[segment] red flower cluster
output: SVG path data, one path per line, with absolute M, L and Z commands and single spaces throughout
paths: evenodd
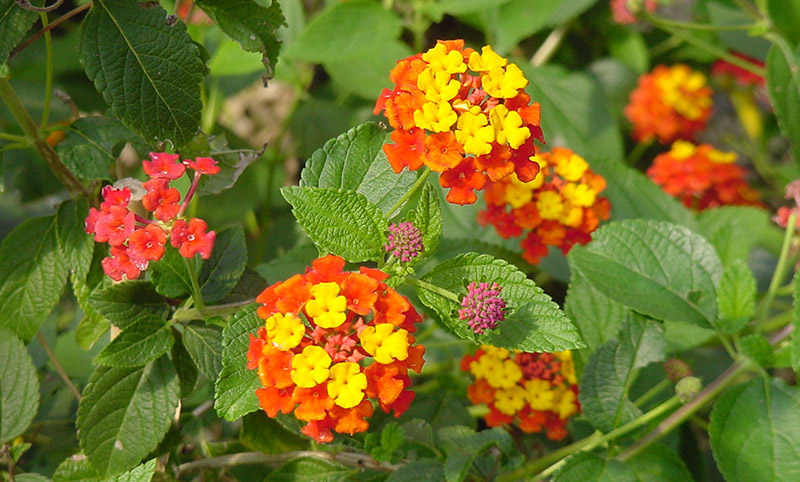
M 672 146 L 671 150 L 656 157 L 651 167 L 647 171 L 647 175 L 666 192 L 682 201 L 685 206 L 698 210 L 725 205 L 745 205 L 762 206 L 758 192 L 749 186 L 745 179 L 746 173 L 745 169 L 735 163 L 737 156 L 732 152 L 722 152 L 707 144 L 697 145 L 684 141 L 676 141 Z
M 610 204 L 607 198 L 598 195 L 606 186 L 605 179 L 592 171 L 586 161 L 569 149 L 556 147 L 550 153 L 542 153 L 534 158 L 541 167 L 540 173 L 532 181 L 524 182 L 513 175 L 497 182 L 489 182 L 484 193 L 487 209 L 479 213 L 478 220 L 481 225 L 492 224 L 500 236 L 507 238 L 521 236 L 526 229 L 528 233 L 521 242 L 523 258 L 535 265 L 548 251 L 548 246 L 558 246 L 565 255 L 575 243 L 584 244 L 591 240 L 590 233 L 596 229 L 600 220 L 609 219 Z
M 630 102 L 625 109 L 625 114 L 633 126 L 633 137 L 638 141 L 648 141 L 655 137 L 664 145 L 679 139 L 693 139 L 695 134 L 703 130 L 711 113 L 711 88 L 707 85 L 705 76 L 685 65 L 678 64 L 671 66 L 659 65 L 651 72 L 640 77 L 637 88 L 630 94 Z
M 334 438 L 331 431 L 352 434 L 368 429 L 368 419 L 373 413 L 372 399 L 388 414 L 392 409 L 396 417 L 406 411 L 415 394 L 406 388 L 410 386 L 409 369 L 419 373 L 423 365 L 424 345 L 414 345 L 415 324 L 422 319 L 406 298 L 384 283 L 388 275 L 378 270 L 362 267 L 359 273 L 343 271 L 345 259 L 330 255 L 314 261 L 311 270 L 268 287 L 255 300 L 263 305 L 257 313 L 266 322 L 250 340 L 248 369 L 257 369 L 263 387 L 256 391 L 261 406 L 270 417 L 293 412 L 297 419 L 307 422 L 301 431 L 319 442 L 329 442 Z
M 485 46 L 480 53 L 464 46 L 464 40 L 438 41 L 436 46 L 426 52 L 400 60 L 389 76 L 396 86 L 391 90 L 385 89 L 376 104 L 375 114 L 383 110 L 394 131 L 391 137 L 393 144 L 384 145 L 384 152 L 396 173 L 406 167 L 414 171 L 423 165 L 440 174 L 440 186 L 450 189 L 446 200 L 458 204 L 472 204 L 477 198 L 474 191 L 482 189 L 487 180 L 498 181 L 513 173 L 525 181 L 533 180 L 539 168 L 529 157 L 535 155 L 534 138 L 543 142 L 540 120 L 540 107 L 524 91 L 527 81 L 518 67 Z
M 151 178 L 142 185 L 146 193 L 139 199 L 146 210 L 152 212 L 156 220 L 147 219 L 134 213 L 130 208 L 132 193 L 128 187 L 105 186 L 102 191 L 103 200 L 99 209 L 91 208 L 86 220 L 86 232 L 94 235 L 94 240 L 110 244 L 110 255 L 101 262 L 106 274 L 116 281 L 121 281 L 123 274 L 129 279 L 135 279 L 147 268 L 150 261 L 158 261 L 163 256 L 168 237 L 173 247 L 177 248 L 182 256 L 190 258 L 199 253 L 204 260 L 210 257 L 216 235 L 215 231 L 207 231 L 206 222 L 195 217 L 189 220 L 177 219 L 184 211 L 195 191 L 202 175 L 213 175 L 220 171 L 213 159 L 202 157 L 177 163 L 178 154 L 150 153 L 151 161 L 143 161 L 144 172 Z M 170 181 L 177 179 L 183 175 L 187 167 L 195 171 L 192 184 L 181 205 L 179 190 L 169 186 Z
M 621 24 L 631 24 L 636 22 L 636 12 L 632 12 L 630 9 L 630 2 L 636 0 L 610 0 L 610 6 L 612 11 L 614 22 Z M 651 13 L 654 12 L 658 4 L 657 0 L 639 0 L 639 4 L 643 3 L 642 7 Z
M 490 412 L 484 416 L 486 423 L 491 427 L 512 423 L 528 434 L 544 431 L 550 440 L 559 440 L 566 436 L 566 424 L 569 417 L 580 412 L 577 382 L 571 352 L 543 353 L 510 352 L 505 349 L 484 345 L 473 355 L 463 356 L 460 368 L 475 377 L 475 381 L 467 387 L 467 396 L 473 404 L 485 404 Z

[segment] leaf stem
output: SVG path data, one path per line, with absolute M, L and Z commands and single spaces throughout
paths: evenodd
M 29 140 L 27 137 L 18 135 L 0 132 L 0 139 L 18 143 L 29 144 Z
M 655 139 L 648 139 L 650 140 L 639 141 L 634 147 L 626 159 L 626 164 L 630 166 L 634 165 L 638 162 L 641 157 L 653 143 Z
M 533 67 L 538 67 L 547 63 L 555 53 L 563 41 L 565 35 L 569 28 L 569 22 L 563 23 L 551 31 L 531 58 L 530 63 Z
M 672 27 L 692 30 L 711 31 L 730 31 L 751 30 L 761 26 L 759 22 L 747 24 L 731 25 L 715 25 L 676 21 L 660 17 L 657 17 L 649 12 L 643 11 L 642 16 L 647 20 L 654 23 L 657 22 L 663 25 Z
M 182 308 L 177 310 L 171 319 L 178 322 L 209 318 L 215 316 L 224 316 L 236 313 L 241 309 L 255 302 L 255 298 L 242 301 L 225 304 L 208 306 L 202 309 L 194 308 Z
M 44 35 L 45 39 L 46 55 L 46 70 L 45 87 L 43 108 L 41 120 L 39 127 L 41 132 L 48 127 L 49 117 L 52 96 L 53 74 L 53 65 L 54 67 L 52 37 L 48 29 Z M 48 23 L 48 17 L 46 12 L 41 12 L 40 16 L 43 27 L 47 27 Z
M 638 408 L 642 406 L 660 392 L 671 385 L 671 381 L 668 379 L 663 379 L 657 384 L 652 387 L 637 399 L 634 403 Z
M 17 54 L 29 45 L 46 33 L 70 18 L 88 9 L 94 4 L 90 1 L 82 5 L 81 5 L 66 13 L 52 22 L 41 30 L 13 49 L 9 56 L 9 60 Z
M 265 464 L 277 467 L 295 458 L 304 457 L 337 462 L 350 467 L 364 468 L 386 472 L 395 472 L 402 466 L 377 461 L 370 456 L 365 454 L 350 452 L 340 452 L 336 453 L 317 451 L 294 451 L 280 454 L 266 454 L 258 452 L 247 452 L 223 455 L 194 461 L 181 464 L 178 468 L 179 475 L 198 470 L 220 468 L 242 465 L 255 464 Z
M 81 393 L 73 383 L 65 371 L 63 367 L 49 346 L 41 333 L 42 332 L 37 332 L 36 337 L 53 365 L 56 371 L 62 379 L 73 396 L 80 402 L 82 398 Z
M 788 218 L 783 242 L 776 267 L 767 292 L 761 300 L 756 320 L 755 329 L 757 333 L 762 330 L 777 292 L 786 277 L 789 266 L 789 253 L 794 235 L 797 218 L 796 214 L 792 213 Z
M 429 167 L 425 166 L 421 172 L 421 173 L 415 182 L 407 192 L 387 211 L 387 217 L 391 219 L 400 208 L 423 186 L 431 172 Z
M 202 313 L 205 307 L 202 297 L 201 289 L 199 285 L 195 268 L 196 266 L 196 256 L 190 262 L 189 258 L 182 257 L 191 282 L 192 298 L 197 309 Z
M 407 283 L 416 287 L 422 288 L 445 297 L 457 303 L 461 303 L 461 298 L 454 293 L 446 289 L 422 280 L 411 276 L 407 276 L 406 281 Z

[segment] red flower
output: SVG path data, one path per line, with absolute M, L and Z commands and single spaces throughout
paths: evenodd
M 219 173 L 220 169 L 218 166 L 216 161 L 211 158 L 207 157 L 198 157 L 193 161 L 188 159 L 183 161 L 188 167 L 192 169 L 201 174 L 210 175 L 214 175 Z
M 214 231 L 207 231 L 207 224 L 202 219 L 196 218 L 192 218 L 189 223 L 181 219 L 176 220 L 173 226 L 171 237 L 171 242 L 172 246 L 178 248 L 181 255 L 187 258 L 192 258 L 194 255 L 199 253 L 203 259 L 209 259 L 212 251 L 216 234 Z
M 132 261 L 128 255 L 127 250 L 124 246 L 111 246 L 110 251 L 110 256 L 103 259 L 101 264 L 105 273 L 115 281 L 121 281 L 124 274 L 129 280 L 137 278 L 140 275 L 142 267 Z
M 440 176 L 440 185 L 444 188 L 449 188 L 450 190 L 446 196 L 446 201 L 456 204 L 471 204 L 475 202 L 477 198 L 474 190 L 479 190 L 484 187 L 486 180 L 483 174 L 479 173 L 475 168 L 473 158 L 468 158 L 461 162 L 457 167 L 444 171 Z
M 143 161 L 143 168 L 146 174 L 152 178 L 156 178 L 177 179 L 183 175 L 185 171 L 185 167 L 182 163 L 176 162 L 180 156 L 176 154 L 160 153 L 148 153 L 152 161 Z
M 147 190 L 147 194 L 142 198 L 142 203 L 146 210 L 153 212 L 156 218 L 162 221 L 168 221 L 176 217 L 180 209 L 179 203 L 180 199 L 180 192 L 175 188 L 168 187 L 169 180 L 164 178 L 155 178 L 144 183 L 143 186 Z
M 136 229 L 131 235 L 128 241 L 128 253 L 130 257 L 140 264 L 146 265 L 150 261 L 159 261 L 164 254 L 167 238 L 166 234 L 162 228 L 153 224 L 149 224 L 144 227 Z

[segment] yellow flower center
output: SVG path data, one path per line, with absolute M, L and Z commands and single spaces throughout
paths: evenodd
M 544 191 L 539 194 L 536 204 L 541 219 L 546 220 L 557 220 L 561 219 L 564 208 L 563 199 L 559 193 L 552 191 Z
M 365 374 L 361 372 L 361 368 L 357 363 L 349 362 L 342 362 L 332 366 L 330 370 L 330 378 L 328 382 L 327 389 L 328 395 L 333 398 L 335 403 L 343 408 L 352 408 L 359 404 L 364 398 L 364 391 L 367 386 L 367 379 Z
M 305 332 L 305 327 L 300 319 L 295 315 L 291 313 L 285 314 L 279 312 L 272 315 L 265 322 L 265 326 L 268 338 L 277 349 L 285 351 L 296 347 L 300 342 Z
M 508 389 L 516 385 L 519 380 L 524 376 L 518 364 L 514 360 L 506 359 L 501 363 L 497 363 L 492 372 L 486 374 L 486 379 L 490 386 L 497 388 Z
M 361 344 L 365 351 L 373 357 L 378 363 L 385 364 L 389 364 L 395 359 L 403 361 L 408 358 L 408 351 L 409 345 L 407 329 L 400 329 L 394 332 L 394 326 L 389 323 L 383 323 L 376 325 L 368 325 L 361 331 L 360 336 Z
M 492 148 L 491 143 L 494 139 L 494 129 L 488 125 L 488 120 L 485 114 L 481 113 L 479 107 L 475 106 L 468 111 L 464 112 L 458 117 L 457 128 L 455 131 L 456 139 L 461 143 L 464 148 L 465 153 L 477 156 L 484 155 L 490 153 Z
M 561 192 L 564 198 L 570 203 L 577 206 L 586 207 L 593 205 L 596 199 L 596 192 L 587 185 L 585 184 L 579 184 L 569 183 L 564 186 Z
M 526 392 L 524 388 L 518 385 L 516 385 L 508 389 L 500 389 L 495 392 L 495 399 L 494 406 L 502 413 L 508 415 L 513 415 L 524 407 L 526 402 Z
M 340 289 L 338 283 L 328 282 L 314 285 L 311 289 L 311 293 L 312 299 L 306 303 L 305 308 L 307 315 L 313 319 L 315 324 L 323 328 L 334 328 L 339 326 L 345 321 L 346 317 L 345 313 L 347 302 L 345 296 L 338 296 Z
M 419 76 L 417 82 L 418 87 L 425 95 L 426 100 L 435 103 L 446 102 L 452 99 L 457 95 L 461 85 L 459 81 L 451 78 L 449 73 L 442 71 L 435 71 L 429 67 L 422 71 Z
M 525 389 L 527 394 L 528 402 L 533 410 L 543 411 L 550 410 L 554 407 L 554 392 L 550 389 L 551 385 L 549 381 L 538 379 L 530 380 L 525 383 Z
M 589 167 L 588 163 L 581 157 L 576 154 L 574 154 L 567 156 L 561 156 L 557 159 L 555 169 L 558 174 L 566 180 L 574 182 L 579 181 Z
M 310 345 L 305 347 L 301 353 L 295 355 L 292 359 L 292 369 L 290 373 L 291 379 L 297 386 L 305 388 L 311 388 L 327 380 L 329 376 L 329 369 L 332 359 L 323 348 L 315 345 Z

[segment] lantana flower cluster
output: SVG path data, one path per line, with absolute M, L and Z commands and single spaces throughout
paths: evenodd
M 638 141 L 646 142 L 654 138 L 666 145 L 676 140 L 693 140 L 696 134 L 703 130 L 711 114 L 712 102 L 712 90 L 707 84 L 705 76 L 684 64 L 677 64 L 672 66 L 659 65 L 651 72 L 640 77 L 637 88 L 630 94 L 630 102 L 626 107 L 624 113 L 633 126 L 632 136 Z
M 478 200 L 475 191 L 483 188 L 487 180 L 498 181 L 514 173 L 522 181 L 532 181 L 538 171 L 538 165 L 529 159 L 535 154 L 534 138 L 543 142 L 540 120 L 540 105 L 533 102 L 523 89 L 528 83 L 519 67 L 494 52 L 490 46 L 484 46 L 480 53 L 464 46 L 464 40 L 440 41 L 427 52 L 400 60 L 389 76 L 396 86 L 391 90 L 385 88 L 375 107 L 376 114 L 383 110 L 394 131 L 391 136 L 392 144 L 384 145 L 384 151 L 394 171 L 400 173 L 404 167 L 414 171 L 424 165 L 441 174 L 439 180 L 442 187 L 449 189 L 446 199 L 451 203 L 470 204 Z
M 544 432 L 550 440 L 559 440 L 566 436 L 566 425 L 569 418 L 580 412 L 577 381 L 571 351 L 555 353 L 532 353 L 512 351 L 483 344 L 474 354 L 463 356 L 460 366 L 462 370 L 470 373 L 476 379 L 468 387 L 467 392 L 469 400 L 475 404 L 485 404 L 490 411 L 484 417 L 488 426 L 514 425 L 526 433 Z
M 736 163 L 737 155 L 733 152 L 722 152 L 707 144 L 696 145 L 686 141 L 676 141 L 669 151 L 658 155 L 651 166 L 647 171 L 647 175 L 666 192 L 681 201 L 685 206 L 699 210 L 726 205 L 745 205 L 762 206 L 758 192 L 749 185 L 745 178 L 747 171 Z
M 643 9 L 650 13 L 654 12 L 658 5 L 657 0 L 611 0 L 610 5 L 614 21 L 619 24 L 631 24 L 637 21 L 636 15 Z M 633 4 L 637 8 L 632 9 Z
M 143 169 L 151 179 L 141 184 L 141 188 L 107 186 L 102 189 L 103 200 L 99 209 L 91 208 L 85 221 L 87 233 L 93 234 L 96 242 L 107 242 L 110 246 L 110 255 L 101 261 L 104 272 L 115 281 L 122 281 L 123 274 L 128 279 L 136 279 L 148 266 L 150 261 L 159 261 L 164 254 L 167 241 L 186 258 L 193 258 L 197 253 L 204 259 L 208 259 L 213 249 L 216 233 L 208 230 L 206 222 L 198 218 L 186 220 L 181 217 L 197 188 L 201 176 L 218 174 L 219 168 L 213 158 L 203 157 L 178 162 L 179 154 L 149 153 L 151 161 L 143 161 Z M 193 181 L 182 203 L 179 189 L 169 186 L 170 182 L 183 176 L 187 168 L 194 171 Z M 135 213 L 131 208 L 131 201 L 140 201 L 144 209 L 152 213 L 155 219 L 149 219 Z
M 548 251 L 548 246 L 557 246 L 565 255 L 575 243 L 584 244 L 591 240 L 590 234 L 597 228 L 600 221 L 609 219 L 610 204 L 607 198 L 599 196 L 606 186 L 605 179 L 590 169 L 586 160 L 567 148 L 556 147 L 550 152 L 540 154 L 533 159 L 541 166 L 541 171 L 532 181 L 524 182 L 513 174 L 497 182 L 490 182 L 484 192 L 487 209 L 479 213 L 478 222 L 483 225 L 492 224 L 502 238 L 519 237 L 528 231 L 521 243 L 523 250 L 522 258 L 535 265 Z
M 403 414 L 413 399 L 408 371 L 421 372 L 425 347 L 414 343 L 415 324 L 422 319 L 406 298 L 383 282 L 389 276 L 378 270 L 361 267 L 360 272 L 343 272 L 345 261 L 341 257 L 330 255 L 314 261 L 310 270 L 268 287 L 255 300 L 263 305 L 256 312 L 266 322 L 250 340 L 248 368 L 257 370 L 262 387 L 255 391 L 261 406 L 270 417 L 293 412 L 297 419 L 306 422 L 302 432 L 320 442 L 333 441 L 333 431 L 352 435 L 368 428 L 374 400 L 386 413 Z

